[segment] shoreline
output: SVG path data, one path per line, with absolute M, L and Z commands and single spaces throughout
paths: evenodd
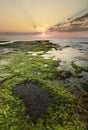
M 42 58 L 46 59 L 50 59 L 55 60 L 59 63 L 57 67 L 59 69 L 57 70 L 67 71 L 67 73 L 71 72 L 71 74 L 76 76 L 77 78 L 77 75 L 81 75 L 81 77 L 83 76 L 87 80 L 88 77 L 86 73 L 80 73 L 76 74 L 76 68 L 73 66 L 77 66 L 78 68 L 82 67 L 80 68 L 85 71 L 85 67 L 87 70 L 87 64 L 88 64 L 87 60 L 88 60 L 87 56 L 88 54 L 84 52 L 84 53 L 79 50 L 76 48 L 75 48 L 71 45 L 60 46 L 60 45 L 53 43 L 48 40 L 36 40 L 32 41 L 14 41 L 8 42 L 4 44 L 1 44 L 0 46 L 2 47 L 1 50 L 1 56 L 11 53 L 17 53 L 23 51 L 27 54 L 32 55 L 30 56 L 35 56 L 35 57 L 40 55 Z M 47 47 L 48 47 L 48 48 L 44 50 L 42 48 L 42 50 L 40 49 L 43 45 Z M 78 83 L 77 79 L 74 78 L 71 80 L 75 80 L 79 85 L 80 81 L 80 79 Z M 6 64 L 5 60 L 4 62 L 3 60 L 1 64 Z M 26 48 L 25 49 L 23 48 L 27 46 L 30 46 Z M 50 50 L 49 48 L 48 50 L 49 46 L 51 46 Z M 69 82 L 71 85 L 70 81 L 70 77 L 69 80 Z M 30 50 L 30 48 L 32 49 L 34 50 Z M 38 44 L 39 46 L 39 47 L 37 46 Z M 33 48 L 30 47 L 34 46 L 33 47 Z M 76 63 L 79 62 L 79 64 Z M 23 47 L 21 47 L 22 45 Z

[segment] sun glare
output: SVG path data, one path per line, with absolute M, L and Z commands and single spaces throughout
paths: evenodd
M 43 37 L 46 36 L 46 32 L 47 30 L 44 26 L 40 26 L 36 28 L 37 31 L 41 33 Z

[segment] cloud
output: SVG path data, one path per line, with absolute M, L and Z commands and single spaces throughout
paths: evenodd
M 75 19 L 69 19 L 71 18 L 68 19 L 64 22 L 56 25 L 50 28 L 49 27 L 49 31 L 57 31 L 61 32 L 59 31 L 64 32 L 69 32 L 82 31 L 88 31 L 88 13 L 85 14 L 79 17 L 73 18 Z

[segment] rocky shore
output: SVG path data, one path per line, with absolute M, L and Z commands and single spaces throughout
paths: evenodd
M 58 44 L 54 44 L 48 40 L 36 41 L 15 41 L 11 43 L 5 44 L 0 44 L 0 90 L 1 88 L 0 101 L 1 105 L 0 109 L 2 117 L 1 122 L 1 129 L 4 128 L 4 129 L 9 128 L 14 128 L 16 125 L 16 129 L 25 129 L 26 130 L 30 128 L 33 129 L 37 129 L 37 125 L 41 128 L 46 130 L 47 128 L 52 129 L 74 129 L 72 128 L 79 130 L 88 128 L 87 123 L 88 116 L 87 115 L 88 111 L 87 110 L 88 102 L 87 97 L 88 99 L 88 54 L 75 47 L 71 45 L 61 46 Z M 4 116 L 8 121 L 4 122 Z M 12 119 L 14 123 L 11 124 Z M 6 115 L 3 114 L 6 113 Z

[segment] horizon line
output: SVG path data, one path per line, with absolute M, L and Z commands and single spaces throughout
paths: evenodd
M 41 32 L 0 32 L 0 35 L 9 35 L 20 34 L 18 35 L 22 34 L 20 35 L 24 34 L 22 35 L 27 34 L 34 35 L 41 34 Z

